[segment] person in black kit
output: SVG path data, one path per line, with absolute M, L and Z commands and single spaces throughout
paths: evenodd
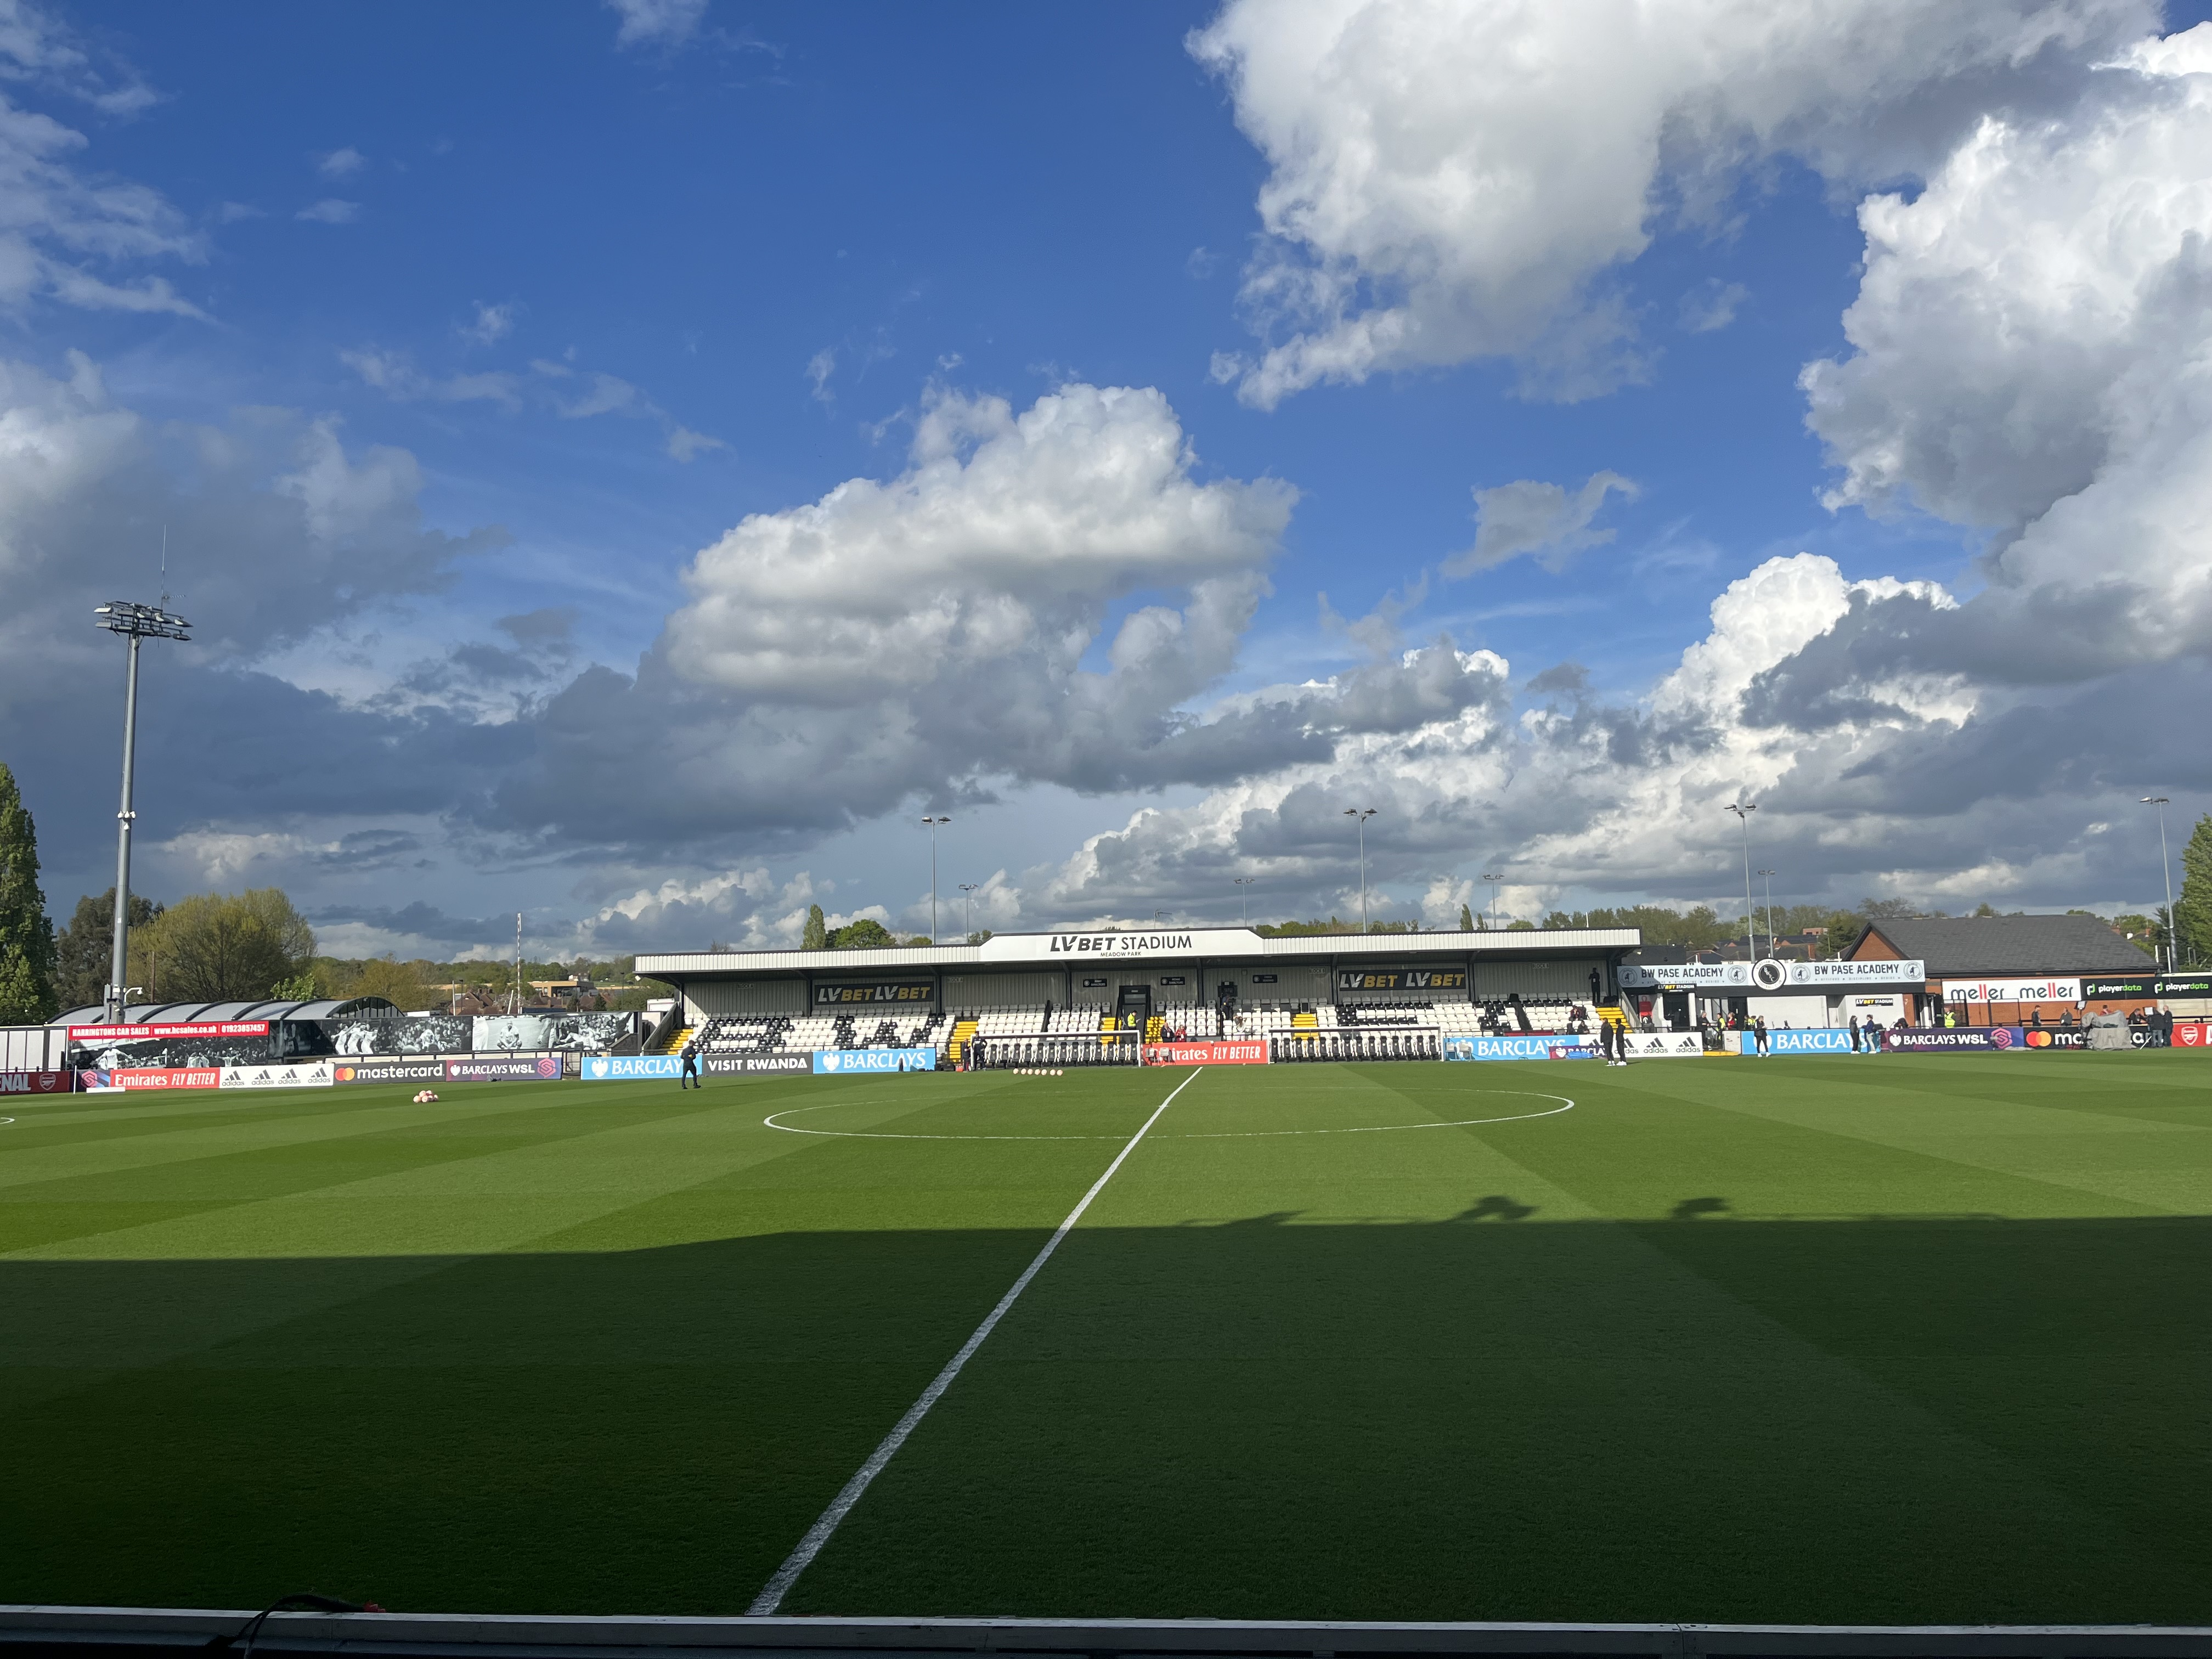
M 694 1040 L 685 1043 L 681 1052 L 682 1066 L 679 1079 L 679 1090 L 690 1086 L 704 1087 L 698 1069 L 698 1043 Z

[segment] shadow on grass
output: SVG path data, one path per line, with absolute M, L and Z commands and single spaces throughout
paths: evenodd
M 1303 1226 L 1278 1216 L 1226 1227 L 1079 1230 L 860 1507 L 791 1601 L 801 1612 L 1823 1621 L 2204 1621 L 2210 1619 L 2205 1286 L 2212 1281 L 2212 1223 L 2203 1220 L 1761 1222 L 1723 1217 L 1693 1197 L 1668 1222 Z M 414 1610 L 734 1613 L 827 1501 L 1019 1271 L 1044 1235 L 1015 1231 L 782 1234 L 622 1253 L 375 1260 L 0 1263 L 0 1413 L 10 1449 L 0 1528 L 0 1601 L 248 1606 L 306 1585 Z M 1493 1194 L 1457 1220 L 1524 1221 L 1531 1207 Z

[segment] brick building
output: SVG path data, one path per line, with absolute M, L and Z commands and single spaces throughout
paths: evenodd
M 1869 924 L 1844 954 L 1847 959 L 1922 960 L 1926 964 L 1926 1017 L 1933 1020 L 1947 1011 L 1970 1024 L 2014 1025 L 2114 1011 L 2128 1012 L 2156 1007 L 2156 961 L 2098 917 L 2071 915 L 1887 920 Z

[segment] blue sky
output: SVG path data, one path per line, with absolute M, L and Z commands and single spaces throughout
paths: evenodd
M 941 883 L 990 882 L 980 926 L 1233 913 L 1242 870 L 1269 915 L 1346 905 L 1340 801 L 1381 805 L 1370 854 L 1389 913 L 1447 917 L 1503 861 L 1510 910 L 1729 893 L 1735 793 L 1770 797 L 1778 896 L 2036 907 L 2148 902 L 2158 869 L 2134 795 L 2172 793 L 2185 823 L 2212 800 L 2203 746 L 2167 731 L 2088 742 L 2101 710 L 2182 705 L 2203 688 L 2203 548 L 2185 481 L 2203 434 L 2154 299 L 2185 264 L 2197 201 L 2120 246 L 2096 215 L 2194 142 L 2211 64 L 2113 65 L 2202 10 L 2021 1 L 1965 23 L 1936 7 L 1837 8 L 1751 46 L 1718 33 L 1697 62 L 1478 5 L 1263 8 L 758 7 L 662 4 L 278 9 L 233 19 L 155 5 L 20 11 L 5 89 L 31 173 L 15 216 L 43 263 L 8 305 L 15 421 L 15 669 L 0 669 L 8 752 L 41 824 L 52 907 L 106 885 L 118 673 L 83 614 L 113 589 L 150 599 L 164 523 L 176 597 L 202 641 L 150 673 L 142 888 L 283 884 L 338 946 L 441 954 L 496 942 L 516 908 L 557 949 L 780 939 L 807 903 L 927 925 L 926 809 L 950 810 Z M 2063 291 L 2080 258 L 2127 302 L 2069 378 L 2002 319 Z M 948 494 L 887 518 L 805 516 L 848 480 L 911 481 L 933 432 L 953 432 Z M 2074 589 L 2133 581 L 2103 643 L 2045 672 L 2036 618 L 2081 614 Z M 1062 453 L 997 432 L 1071 387 L 1131 388 Z M 1336 349 L 1379 317 L 1413 342 L 1344 372 L 1267 380 L 1270 345 Z M 1558 89 L 1420 74 L 1459 51 L 1565 63 Z M 2180 492 L 2118 575 L 2081 552 L 2164 486 Z M 1130 449 L 1188 447 L 1139 502 L 1085 496 Z M 783 533 L 823 534 L 828 597 L 785 607 L 801 580 Z M 1857 210 L 1892 190 L 1916 228 L 1877 260 Z M 1469 175 L 1527 192 L 1519 207 L 1438 208 Z M 2166 410 L 2141 432 L 2066 447 L 2124 405 Z M 1821 415 L 1802 374 L 1843 363 L 1849 392 Z M 1035 513 L 1036 558 L 992 541 L 1006 513 Z M 751 514 L 761 526 L 713 573 L 708 550 Z M 962 645 L 914 646 L 933 605 Z M 1607 473 L 1594 513 L 1541 522 Z M 1685 0 L 1668 40 L 1723 26 Z

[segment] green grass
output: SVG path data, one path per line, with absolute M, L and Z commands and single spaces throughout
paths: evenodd
M 802 1613 L 1779 1621 L 2212 1621 L 2212 1068 L 2203 1055 L 2130 1054 L 1518 1065 L 1327 1066 L 1206 1072 L 1190 1084 L 799 1583 L 785 1610 Z M 0 1601 L 248 1606 L 308 1586 L 410 1610 L 737 1613 L 1182 1073 L 1115 1071 L 1048 1079 L 985 1076 L 462 1087 L 416 1108 L 410 1085 L 276 1094 L 8 1100 L 0 1129 Z M 1572 1111 L 1461 1127 L 1288 1133 L 1500 1117 L 1556 1103 L 1510 1090 L 1567 1093 Z M 783 1134 L 761 1119 L 799 1106 L 794 1124 L 898 1139 Z

